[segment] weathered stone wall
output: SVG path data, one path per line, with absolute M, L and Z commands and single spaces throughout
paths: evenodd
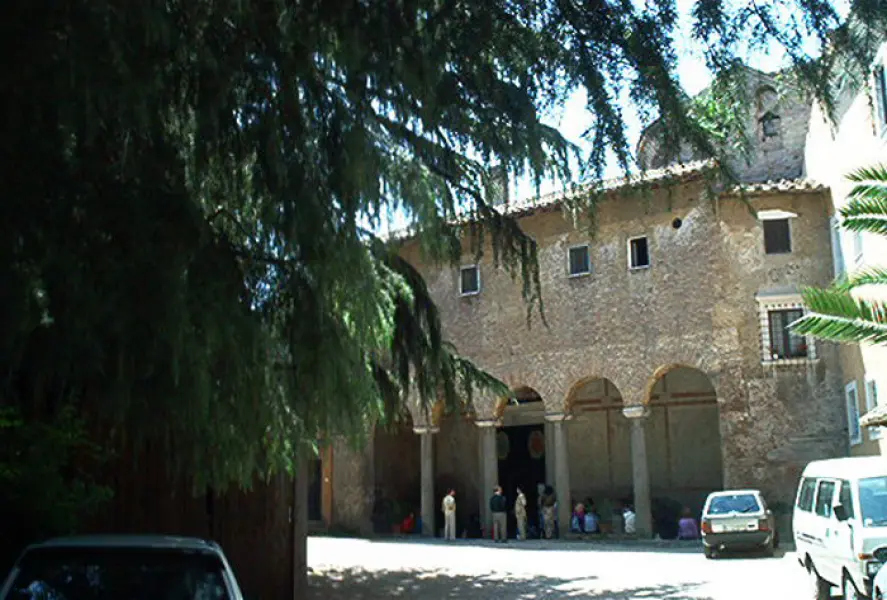
M 737 155 L 730 160 L 730 165 L 740 179 L 746 182 L 758 182 L 782 179 L 793 179 L 801 176 L 804 169 L 804 152 L 811 108 L 811 101 L 797 90 L 779 83 L 774 76 L 749 69 L 746 92 L 749 101 L 745 125 L 745 134 L 748 138 L 750 151 L 747 156 Z M 660 130 L 658 121 L 645 131 L 638 146 L 640 163 L 647 168 L 657 169 L 666 166 L 667 161 L 658 138 Z M 778 118 L 775 126 L 776 136 L 766 136 L 763 129 L 762 119 L 768 113 Z M 673 162 L 686 162 L 702 158 L 687 145 L 682 145 L 680 154 Z
M 803 377 L 797 377 L 798 367 L 762 366 L 760 316 L 755 296 L 759 291 L 828 283 L 831 273 L 825 194 L 819 193 L 775 193 L 752 197 L 754 208 L 787 210 L 799 215 L 792 220 L 793 253 L 786 255 L 764 255 L 762 227 L 739 198 L 723 198 L 716 203 L 702 200 L 703 184 L 690 182 L 650 196 L 616 195 L 599 206 L 597 236 L 593 239 L 557 212 L 537 213 L 521 219 L 522 228 L 537 240 L 547 328 L 537 318 L 528 330 L 518 282 L 492 265 L 488 251 L 481 263 L 482 292 L 465 298 L 458 294 L 458 269 L 421 264 L 416 247 L 408 245 L 403 252 L 423 273 L 443 316 L 445 334 L 461 351 L 514 387 L 528 386 L 539 392 L 548 412 L 563 412 L 574 387 L 590 378 L 605 377 L 617 387 L 626 404 L 645 404 L 662 368 L 684 364 L 708 375 L 717 393 L 726 485 L 758 485 L 780 499 L 789 499 L 794 491 L 793 474 L 808 458 L 841 454 L 840 440 L 845 420 L 834 400 L 840 380 L 840 368 L 835 351 L 823 345 L 817 362 L 802 366 Z M 568 278 L 566 260 L 568 247 L 590 242 L 593 275 Z M 628 270 L 628 238 L 645 234 L 650 242 L 651 268 Z M 477 406 L 479 416 L 492 415 L 492 406 Z M 681 217 L 680 228 L 673 227 L 673 218 Z M 466 250 L 465 265 L 473 262 Z

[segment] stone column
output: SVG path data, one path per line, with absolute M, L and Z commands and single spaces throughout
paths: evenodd
M 634 507 L 636 515 L 636 530 L 638 538 L 648 538 L 652 536 L 652 513 L 649 469 L 647 456 L 645 423 L 649 413 L 647 406 L 637 405 L 624 407 L 622 414 L 631 421 L 631 449 L 634 496 Z
M 545 421 L 544 426 L 545 450 L 545 467 L 546 475 L 544 483 L 548 484 L 556 488 L 556 471 L 555 460 L 554 429 L 552 422 Z
M 546 420 L 551 422 L 554 433 L 555 467 L 555 477 L 558 506 L 558 526 L 561 537 L 569 530 L 572 511 L 572 504 L 569 471 L 569 459 L 567 437 L 565 422 L 569 417 L 564 414 L 546 415 Z
M 435 525 L 435 500 L 434 485 L 433 434 L 438 432 L 439 428 L 419 427 L 413 430 L 420 435 L 421 497 L 421 507 L 420 511 L 422 523 L 421 535 L 434 538 L 436 532 Z
M 488 420 L 484 421 L 476 421 L 476 425 L 480 428 L 481 470 L 482 484 L 479 495 L 481 514 L 483 518 L 483 525 L 487 533 L 492 528 L 492 515 L 489 509 L 489 501 L 493 488 L 497 485 L 498 475 L 498 457 L 496 445 L 496 429 L 499 424 L 497 420 Z

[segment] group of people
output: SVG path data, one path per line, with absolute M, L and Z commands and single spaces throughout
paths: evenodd
M 538 501 L 538 526 L 540 538 L 551 539 L 558 536 L 557 508 L 558 504 L 557 496 L 552 486 L 541 483 L 537 487 Z M 496 486 L 489 500 L 492 525 L 492 537 L 497 544 L 507 542 L 507 523 L 508 503 L 501 486 Z M 601 518 L 594 503 L 590 498 L 583 503 L 577 504 L 571 517 L 570 531 L 580 533 L 600 533 Z M 512 507 L 517 529 L 517 539 L 524 540 L 529 538 L 529 525 L 528 502 L 525 494 L 518 486 Z M 451 488 L 442 500 L 441 509 L 444 515 L 444 540 L 455 540 L 457 536 L 456 521 L 456 492 Z M 623 533 L 635 534 L 636 515 L 630 506 L 626 505 L 622 510 Z M 684 530 L 689 534 L 688 526 L 683 524 Z
M 550 485 L 540 484 L 537 489 L 538 496 L 538 534 L 540 538 L 551 539 L 559 535 L 558 529 L 557 510 L 558 502 L 556 493 Z M 590 534 L 601 533 L 601 516 L 592 498 L 587 498 L 584 502 L 578 503 L 574 508 L 568 530 L 574 533 Z M 497 543 L 504 543 L 507 539 L 507 516 L 509 505 L 501 486 L 496 486 L 489 500 L 489 506 L 491 515 L 492 537 Z M 516 523 L 518 541 L 529 539 L 531 534 L 529 524 L 528 503 L 525 493 L 518 486 L 512 508 Z M 444 514 L 444 539 L 455 540 L 457 536 L 456 513 L 456 492 L 451 488 L 442 501 L 441 509 Z M 677 528 L 677 539 L 690 540 L 699 539 L 699 527 L 689 508 L 684 507 Z M 631 535 L 636 533 L 636 515 L 632 507 L 627 503 L 620 509 L 622 520 L 622 533 Z M 415 523 L 411 514 L 408 518 L 410 524 L 404 527 L 411 530 Z

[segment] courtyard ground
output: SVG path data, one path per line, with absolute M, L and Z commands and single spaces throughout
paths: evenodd
M 659 544 L 571 542 L 511 541 L 505 546 L 470 539 L 447 544 L 439 540 L 423 541 L 392 540 L 380 541 L 315 537 L 308 541 L 308 557 L 313 600 L 339 600 L 398 599 L 402 598 L 528 600 L 583 598 L 594 600 L 734 600 L 791 600 L 804 598 L 805 576 L 792 553 L 779 552 L 775 558 L 727 557 L 713 561 L 705 559 L 698 544 L 673 542 Z

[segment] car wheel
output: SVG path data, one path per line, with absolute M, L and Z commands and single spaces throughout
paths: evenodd
M 703 546 L 704 552 L 705 557 L 708 559 L 712 559 L 716 558 L 716 554 L 715 553 L 714 548 L 707 546 Z
M 808 565 L 808 574 L 810 591 L 807 597 L 813 600 L 830 600 L 831 596 L 831 586 L 817 574 L 814 565 Z
M 844 576 L 842 588 L 843 596 L 844 600 L 861 600 L 864 598 L 857 590 L 855 585 L 850 577 L 845 574 Z

